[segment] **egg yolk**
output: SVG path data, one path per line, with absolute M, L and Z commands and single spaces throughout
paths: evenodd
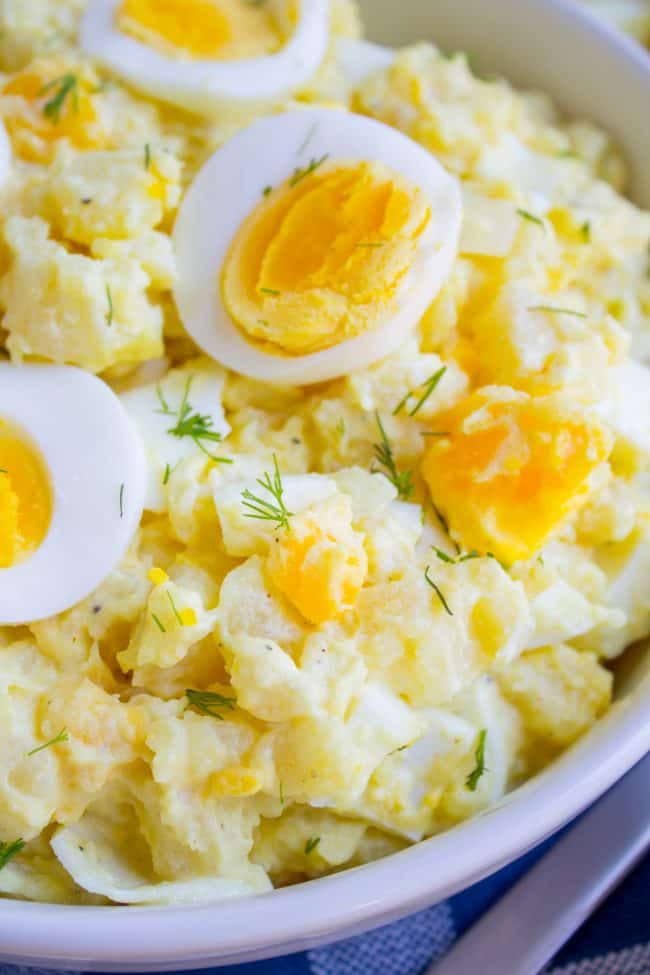
M 268 575 L 277 587 L 308 621 L 318 625 L 335 618 L 354 603 L 367 574 L 367 559 L 361 534 L 351 528 L 351 512 L 348 499 L 341 496 L 292 518 L 289 529 L 278 534 L 271 549 L 267 562 Z
M 94 102 L 94 90 L 90 81 L 70 72 L 59 73 L 57 69 L 39 71 L 29 70 L 14 77 L 2 88 L 3 99 L 3 117 L 15 151 L 23 159 L 34 162 L 50 162 L 57 142 L 65 139 L 78 150 L 102 149 L 106 141 L 105 131 Z
M 44 464 L 36 450 L 0 420 L 0 568 L 7 568 L 23 560 L 39 547 L 47 532 L 51 517 L 51 496 L 48 478 Z
M 153 0 L 123 0 L 118 12 L 118 25 L 121 30 L 168 56 L 181 56 L 199 59 L 233 60 L 267 55 L 278 49 L 283 40 L 266 3 L 246 3 L 241 0 Z
M 296 173 L 286 184 L 267 195 L 243 223 L 231 246 L 222 273 L 223 300 L 230 315 L 248 338 L 265 343 L 277 354 L 302 355 L 325 349 L 376 327 L 395 308 L 398 289 L 414 263 L 418 240 L 432 217 L 422 192 L 380 163 L 332 164 L 316 160 Z
M 591 473 L 610 453 L 613 439 L 596 421 L 576 416 L 556 396 L 533 398 L 506 388 L 488 387 L 464 399 L 457 407 L 436 416 L 435 426 L 444 435 L 432 442 L 424 456 L 422 470 L 434 503 L 448 521 L 452 532 L 468 549 L 491 553 L 506 562 L 530 558 L 543 546 L 553 531 L 588 499 Z

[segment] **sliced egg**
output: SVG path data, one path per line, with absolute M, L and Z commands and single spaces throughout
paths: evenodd
M 133 536 L 141 516 L 144 491 L 144 462 L 137 436 L 120 402 L 105 383 L 77 369 L 44 365 L 15 366 L 0 363 L 0 625 L 29 623 L 62 612 L 90 594 L 118 562 Z
M 398 131 L 373 120 L 338 110 L 316 109 L 297 111 L 257 120 L 214 154 L 201 170 L 183 201 L 173 234 L 180 277 L 174 295 L 184 325 L 199 346 L 213 358 L 239 373 L 265 381 L 304 384 L 319 382 L 362 368 L 394 351 L 417 324 L 446 279 L 457 253 L 462 210 L 459 186 L 433 156 Z
M 329 40 L 329 0 L 267 0 L 263 3 L 253 3 L 242 0 L 90 0 L 80 28 L 80 45 L 85 54 L 97 60 L 145 93 L 197 113 L 211 115 L 224 109 L 240 108 L 252 103 L 269 103 L 287 96 L 316 73 L 327 51 Z

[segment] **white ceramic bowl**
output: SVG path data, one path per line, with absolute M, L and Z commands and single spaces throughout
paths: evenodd
M 581 811 L 650 749 L 650 654 L 641 653 L 628 663 L 617 684 L 617 703 L 602 722 L 558 762 L 483 815 L 448 832 L 374 864 L 258 897 L 209 906 L 177 908 L 81 908 L 30 904 L 0 900 L 0 961 L 72 969 L 115 971 L 190 969 L 258 959 L 299 950 L 359 933 L 428 906 L 472 884 L 529 850 Z M 596 120 L 619 136 L 634 168 L 633 194 L 650 208 L 650 57 L 632 42 L 616 36 L 590 15 L 560 0 L 399 0 L 365 0 L 366 21 L 375 40 L 395 44 L 429 37 L 447 50 L 469 50 L 483 66 L 502 72 L 519 84 L 545 89 L 571 113 Z

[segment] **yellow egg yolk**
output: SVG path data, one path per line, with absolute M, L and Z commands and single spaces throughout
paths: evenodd
M 10 80 L 2 90 L 2 114 L 15 151 L 21 158 L 35 162 L 51 162 L 57 142 L 66 138 L 77 150 L 102 149 L 106 142 L 106 134 L 94 101 L 95 90 L 91 81 L 70 71 L 58 73 L 58 68 L 38 70 L 30 69 Z
M 354 603 L 367 575 L 367 559 L 361 534 L 352 530 L 350 501 L 342 496 L 328 501 L 313 509 L 292 517 L 289 529 L 278 533 L 267 560 L 267 568 L 271 579 L 277 587 L 308 621 L 318 625 L 335 618 Z
M 29 556 L 43 541 L 50 523 L 52 506 L 48 476 L 44 465 L 35 448 L 13 432 L 11 428 L 0 420 L 0 568 L 7 568 Z
M 424 456 L 422 471 L 434 503 L 448 521 L 453 534 L 469 550 L 491 553 L 506 562 L 530 558 L 543 546 L 553 531 L 587 500 L 590 487 L 590 475 L 609 455 L 612 445 L 611 435 L 594 420 L 576 416 L 555 396 L 536 398 L 504 388 L 489 387 L 472 394 L 454 408 L 436 417 L 436 429 L 445 434 L 431 443 Z
M 432 217 L 422 192 L 380 163 L 334 164 L 316 160 L 298 172 L 285 184 L 267 195 L 243 223 L 231 246 L 222 273 L 223 300 L 230 315 L 247 337 L 266 344 L 270 351 L 286 355 L 303 355 L 325 349 L 376 327 L 394 309 L 400 285 L 414 263 L 418 240 Z
M 117 22 L 120 29 L 167 56 L 179 56 L 200 59 L 232 60 L 269 55 L 281 46 L 282 38 L 272 14 L 265 3 L 248 3 L 243 0 L 123 0 L 118 12 Z

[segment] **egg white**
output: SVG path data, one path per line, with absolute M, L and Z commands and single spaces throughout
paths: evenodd
M 324 58 L 329 44 L 329 0 L 301 0 L 298 21 L 292 34 L 280 50 L 270 55 L 233 61 L 199 59 L 184 61 L 167 57 L 123 32 L 116 26 L 116 16 L 121 0 L 90 0 L 80 26 L 79 43 L 81 50 L 88 56 L 95 59 L 144 93 L 196 113 L 212 116 L 225 109 L 236 110 L 258 103 L 265 104 L 287 96 L 315 74 Z
M 229 368 L 250 377 L 273 382 L 308 384 L 324 381 L 369 365 L 394 351 L 419 321 L 447 277 L 457 253 L 462 213 L 461 194 L 456 180 L 425 150 L 400 132 L 377 121 L 340 110 L 310 109 L 259 119 L 229 141 L 208 160 L 189 189 L 179 211 L 173 234 L 179 275 L 174 297 L 185 328 L 206 353 Z M 431 221 L 418 240 L 415 262 L 399 288 L 396 310 L 380 327 L 313 354 L 288 357 L 270 353 L 248 340 L 231 319 L 221 296 L 220 274 L 232 240 L 244 220 L 259 202 L 265 185 L 277 186 L 290 178 L 294 170 L 326 155 L 330 161 L 383 163 L 422 191 L 431 207 Z
M 337 62 L 345 77 L 347 84 L 352 88 L 359 86 L 374 75 L 390 68 L 395 61 L 397 56 L 396 51 L 388 47 L 367 41 L 342 38 L 338 43 L 336 49 Z
M 144 459 L 138 438 L 120 402 L 104 382 L 76 368 L 45 365 L 16 366 L 0 362 L 0 416 L 25 434 L 40 452 L 48 470 L 52 495 L 52 518 L 47 535 L 35 552 L 24 561 L 0 571 L 0 625 L 25 624 L 57 614 L 73 606 L 92 592 L 119 561 L 128 546 L 141 518 L 145 484 Z

